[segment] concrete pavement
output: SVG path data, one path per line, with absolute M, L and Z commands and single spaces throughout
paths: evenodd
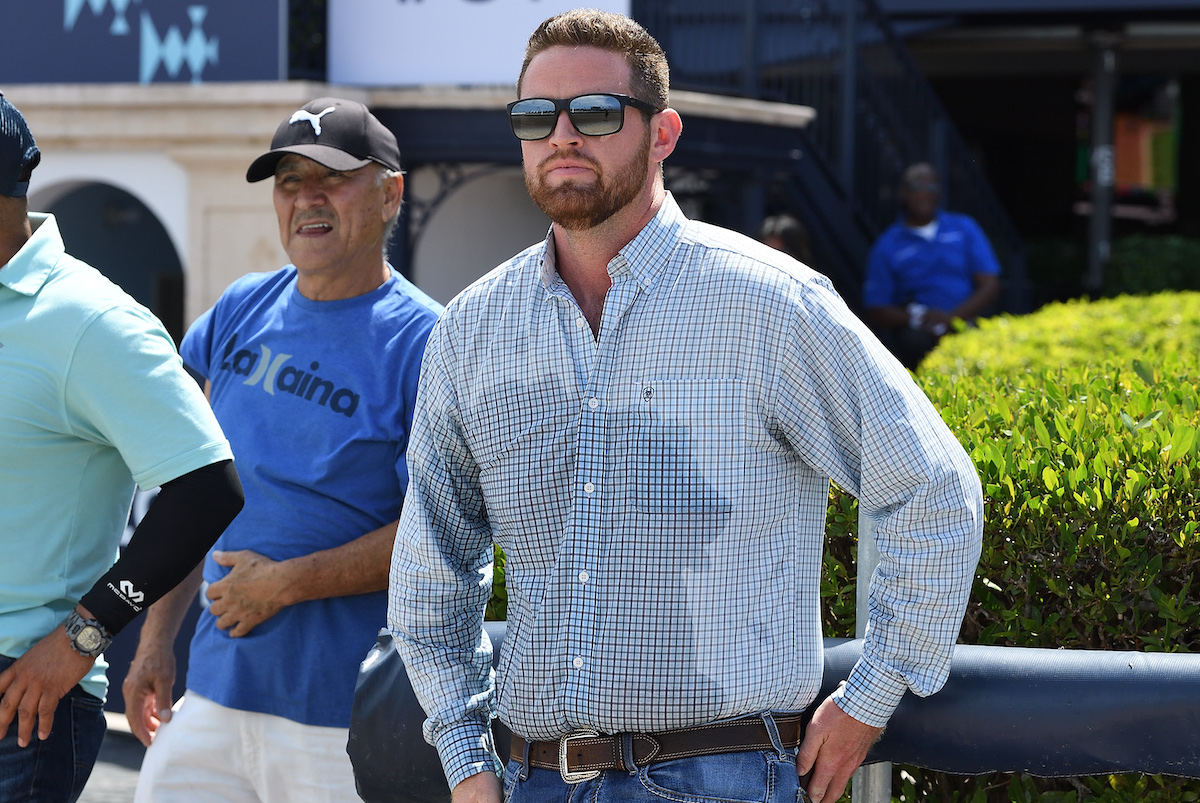
M 78 803 L 128 803 L 132 802 L 144 750 L 139 741 L 129 732 L 123 715 L 108 714 L 109 727 L 96 764 Z

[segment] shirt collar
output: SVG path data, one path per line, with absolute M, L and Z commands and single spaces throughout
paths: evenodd
M 909 232 L 927 241 L 932 242 L 936 237 L 940 227 L 940 222 L 939 218 L 935 216 L 933 220 L 922 226 L 907 226 Z
M 909 232 L 922 236 L 920 232 L 929 229 L 931 226 L 935 232 L 940 225 L 942 215 L 940 207 L 935 212 L 932 220 L 924 226 L 918 227 L 910 226 L 906 221 L 903 210 L 897 217 L 897 222 L 901 227 Z
M 679 238 L 682 228 L 688 221 L 669 190 L 661 207 L 651 220 L 608 264 L 608 272 L 613 279 L 627 272 L 643 287 L 650 287 L 665 269 L 672 249 Z M 544 255 L 541 276 L 544 285 L 549 288 L 561 280 L 556 269 L 552 227 L 547 236 L 543 247 Z
M 667 191 L 663 204 L 649 223 L 619 253 L 613 262 L 621 261 L 631 272 L 634 278 L 644 287 L 651 287 L 668 266 L 671 253 L 681 237 L 682 230 L 688 221 L 671 194 Z
M 65 251 L 54 216 L 49 214 L 30 213 L 28 217 L 33 234 L 12 259 L 0 270 L 0 283 L 18 293 L 28 296 L 34 296 L 45 283 L 51 271 Z

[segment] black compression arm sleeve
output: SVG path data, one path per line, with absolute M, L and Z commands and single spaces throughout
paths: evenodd
M 120 558 L 80 601 L 111 634 L 116 634 L 143 610 L 179 584 L 203 558 L 219 536 L 242 508 L 244 497 L 240 480 L 231 461 L 222 461 L 193 471 L 163 485 Z

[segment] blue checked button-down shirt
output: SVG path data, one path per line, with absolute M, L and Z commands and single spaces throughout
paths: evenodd
M 837 700 L 846 712 L 869 725 L 884 725 L 906 689 L 925 696 L 943 685 L 981 546 L 982 498 L 974 466 L 926 398 L 819 274 L 748 238 L 685 218 L 669 195 L 658 215 L 608 266 L 612 278 L 597 339 L 554 268 L 552 240 L 527 250 L 474 284 L 450 304 L 428 340 L 409 455 L 411 481 L 393 556 L 388 621 L 428 719 L 424 733 L 440 752 L 450 785 L 493 766 L 485 724 L 494 709 L 515 734 L 549 740 L 582 726 L 609 733 L 669 730 L 765 710 L 798 711 L 812 703 L 822 680 L 819 580 L 829 480 L 854 493 L 874 518 L 882 561 L 872 581 L 869 628 L 862 656 Z M 489 595 L 493 539 L 505 550 L 509 619 L 494 692 L 481 612 Z

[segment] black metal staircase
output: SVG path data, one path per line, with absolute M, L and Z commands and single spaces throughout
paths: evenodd
M 1023 241 L 948 116 L 874 0 L 632 0 L 632 15 L 660 41 L 671 63 L 673 88 L 814 106 L 818 113 L 811 126 L 788 137 L 795 142 L 764 177 L 773 201 L 806 222 L 812 235 L 815 265 L 857 292 L 871 243 L 900 212 L 895 192 L 903 168 L 916 161 L 930 161 L 941 173 L 945 207 L 972 215 L 986 231 L 1005 269 L 1004 310 L 1025 313 L 1030 306 Z

